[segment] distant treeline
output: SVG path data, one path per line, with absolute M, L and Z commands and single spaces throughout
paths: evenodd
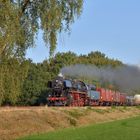
M 97 51 L 98 52 L 92 52 L 86 55 L 81 55 L 79 56 L 72 52 L 61 53 L 57 53 L 54 57 L 48 60 L 46 60 L 41 63 L 33 63 L 32 60 L 21 59 L 15 58 L 6 59 L 2 59 L 0 63 L 0 105 L 36 105 L 45 104 L 46 102 L 47 92 L 48 94 L 47 82 L 57 76 L 61 69 L 65 66 L 67 66 L 77 64 L 93 64 L 97 66 L 98 67 L 100 67 L 108 65 L 115 67 L 123 65 L 121 61 L 108 58 L 105 54 L 102 53 Z

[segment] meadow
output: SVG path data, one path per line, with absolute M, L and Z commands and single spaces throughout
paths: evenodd
M 60 130 L 59 131 L 51 132 L 44 134 L 35 135 L 19 139 L 17 140 L 140 140 L 140 116 L 138 117 L 137 117 L 121 120 L 104 123 L 96 124 L 88 126 L 76 128 L 72 128 Z

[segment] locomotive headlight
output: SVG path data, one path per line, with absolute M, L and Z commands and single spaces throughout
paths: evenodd
M 101 95 L 101 100 L 103 98 Z

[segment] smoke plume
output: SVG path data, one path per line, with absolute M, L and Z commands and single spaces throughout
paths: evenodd
M 140 69 L 136 66 L 131 66 L 127 65 L 115 68 L 109 67 L 111 66 L 105 67 L 103 67 L 99 68 L 93 65 L 89 65 L 77 64 L 78 65 L 68 66 L 70 67 L 65 67 L 61 69 L 61 73 L 65 76 L 67 76 L 73 78 L 73 77 L 76 78 L 89 79 L 90 81 L 97 80 L 102 85 L 108 83 L 117 87 L 118 87 L 119 90 L 123 92 L 132 93 L 132 91 L 140 89 Z

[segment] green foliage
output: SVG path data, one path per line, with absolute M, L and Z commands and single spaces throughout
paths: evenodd
M 93 64 L 97 66 L 97 67 L 101 67 L 109 65 L 115 67 L 122 65 L 122 61 L 121 63 L 120 61 L 108 58 L 105 54 L 98 51 L 94 52 L 92 52 L 87 55 L 81 55 L 77 61 L 78 61 L 78 65 L 79 63 L 82 64 Z
M 0 91 L 1 96 L 0 101 L 0 105 L 3 104 L 16 104 L 17 100 L 18 102 L 18 97 L 20 96 L 21 92 L 21 88 L 24 80 L 27 74 L 28 69 L 28 65 L 26 61 L 22 62 L 20 62 L 15 59 L 9 59 L 11 60 L 3 61 L 0 65 L 0 89 L 1 93 Z M 22 66 L 22 70 L 21 68 Z
M 38 33 L 39 29 L 42 29 L 44 33 L 44 40 L 49 47 L 50 45 L 50 54 L 52 55 L 53 52 L 56 47 L 57 41 L 57 35 L 63 31 L 69 31 L 69 28 L 70 24 L 74 22 L 75 18 L 79 16 L 80 15 L 82 10 L 83 0 L 69 0 L 71 1 L 65 0 L 0 0 L 0 53 L 0 57 L 5 56 L 5 55 L 9 57 L 14 56 L 23 57 L 27 48 L 32 47 L 34 46 L 34 42 L 35 36 Z
M 19 103 L 23 105 L 33 105 L 38 104 L 42 101 L 43 104 L 44 101 L 43 100 L 46 100 L 47 90 L 47 84 L 48 80 L 52 79 L 51 78 L 50 75 L 45 68 L 43 64 L 35 64 L 31 62 L 30 61 L 30 66 L 27 77 L 24 82 L 23 85 L 22 90 L 22 94 L 20 98 L 20 102 Z M 45 99 L 42 99 L 43 98 Z
M 0 59 L 4 56 L 8 56 L 19 55 L 21 53 L 20 49 L 21 50 L 24 50 L 25 46 L 25 36 L 24 31 L 21 25 L 19 17 L 19 9 L 16 5 L 12 4 L 9 0 L 5 1 L 6 0 L 0 0 L 0 47 Z M 25 52 L 22 51 L 22 52 L 23 53 Z

